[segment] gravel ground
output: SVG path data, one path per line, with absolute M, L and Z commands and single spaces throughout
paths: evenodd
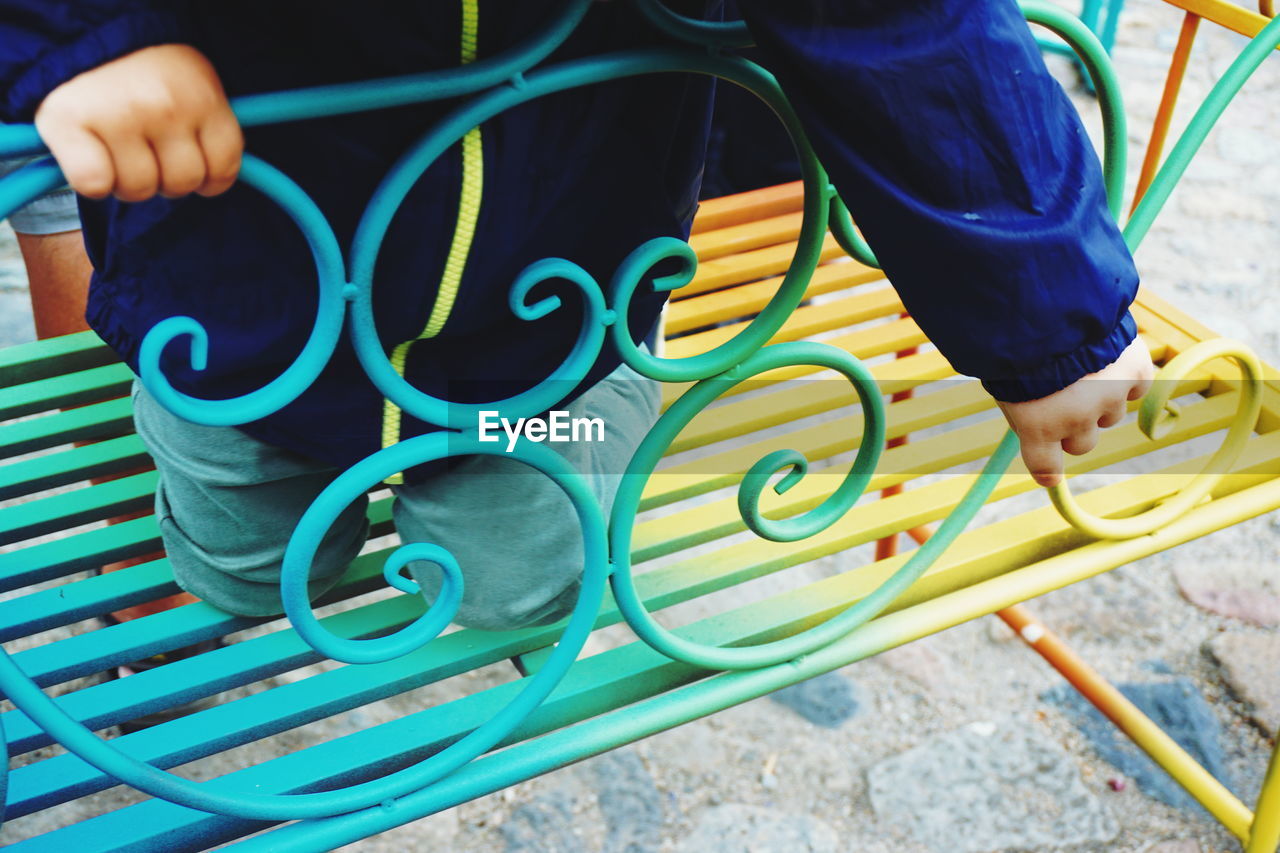
M 777 697 L 761 699 L 351 846 L 348 850 L 581 851 L 886 851 L 1037 850 L 1190 853 L 1240 849 L 1224 831 L 1148 776 L 1134 759 L 1107 746 L 1077 707 L 1054 691 L 1062 681 L 993 619 L 969 624 L 830 674 Z M 1280 584 L 1275 567 L 1280 521 L 1263 517 L 1045 597 L 1030 606 L 1112 681 L 1126 684 L 1211 762 L 1247 803 L 1260 786 L 1280 698 L 1231 684 L 1233 668 L 1265 673 L 1280 684 L 1277 631 Z M 1248 342 L 1271 364 L 1280 364 L 1280 326 L 1266 286 L 1280 274 L 1274 227 L 1280 216 L 1280 160 L 1273 151 L 1280 110 L 1280 65 L 1273 60 L 1251 82 L 1206 144 L 1137 255 L 1145 284 L 1216 330 Z M 1131 169 L 1134 176 L 1181 15 L 1156 0 L 1129 0 L 1114 53 L 1130 116 Z M 288 751 L 511 678 L 505 668 L 493 667 L 276 738 L 271 748 Z M 7 231 L 0 238 L 0 344 L 31 337 L 20 265 Z M 1204 26 L 1183 94 L 1183 104 L 1198 102 L 1244 44 L 1242 38 Z M 778 582 L 795 584 L 862 564 L 866 554 L 858 550 L 799 568 Z M 190 768 L 205 777 L 264 757 L 259 746 Z M 5 829 L 9 841 L 71 817 L 64 812 L 25 819 Z M 742 602 L 725 596 L 674 615 L 680 621 Z M 1077 90 L 1072 95 L 1094 124 L 1092 99 Z M 1069 65 L 1050 60 L 1065 82 L 1074 79 Z M 102 802 L 129 802 L 128 793 L 108 792 Z M 1190 117 L 1184 107 L 1174 119 L 1175 133 Z M 626 641 L 620 631 L 596 642 Z

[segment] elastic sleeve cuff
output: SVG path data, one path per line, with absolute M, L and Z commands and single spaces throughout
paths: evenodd
M 1072 352 L 1037 367 L 1020 372 L 1017 376 L 981 378 L 982 386 L 997 400 L 1004 402 L 1022 402 L 1043 398 L 1074 383 L 1085 376 L 1112 364 L 1137 336 L 1136 323 L 1128 311 L 1106 338 L 1087 344 Z
M 96 27 L 77 40 L 48 51 L 20 76 L 4 97 L 5 114 L 10 121 L 30 121 L 39 105 L 53 89 L 81 73 L 145 47 L 184 41 L 185 28 L 177 10 L 157 10 L 130 13 Z

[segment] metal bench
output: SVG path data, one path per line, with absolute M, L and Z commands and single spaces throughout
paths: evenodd
M 68 825 L 12 843 L 13 850 L 197 850 L 240 838 L 239 847 L 276 851 L 331 849 L 995 611 L 1181 781 L 1253 853 L 1275 851 L 1280 840 L 1280 758 L 1275 758 L 1260 800 L 1252 812 L 1023 610 L 1018 603 L 1280 506 L 1280 397 L 1275 372 L 1147 291 L 1133 307 L 1142 335 L 1167 380 L 1156 384 L 1178 408 L 1152 393 L 1138 422 L 1110 429 L 1095 452 L 1069 463 L 1073 476 L 1135 465 L 1166 475 L 1111 478 L 1076 501 L 1059 488 L 1050 507 L 1016 461 L 1016 444 L 978 383 L 960 380 L 910 319 L 813 163 L 804 182 L 707 202 L 695 223 L 696 273 L 675 292 L 666 325 L 665 359 L 719 352 L 717 369 L 668 373 L 665 416 L 633 463 L 637 475 L 619 497 L 608 536 L 580 500 L 589 556 L 582 603 L 567 624 L 503 633 L 454 630 L 421 645 L 423 604 L 399 579 L 393 546 L 360 556 L 312 620 L 305 602 L 292 601 L 289 620 L 240 619 L 201 602 L 93 631 L 87 620 L 177 591 L 163 558 L 98 576 L 102 564 L 154 552 L 161 543 L 151 515 L 107 526 L 98 522 L 150 505 L 155 482 L 123 398 L 133 375 L 90 333 L 0 350 L 0 544 L 1 688 L 15 708 L 0 715 L 7 751 L 18 761 L 4 783 L 5 819 L 65 808 Z M 649 614 L 770 576 L 821 557 L 880 542 L 865 565 L 669 630 Z M 432 685 L 448 697 L 457 677 L 480 670 L 464 695 L 257 763 L 253 745 L 273 736 L 301 737 L 309 723 Z M 1027 4 L 1028 15 L 1067 35 L 1083 53 L 1109 117 L 1107 171 L 1116 204 L 1123 171 L 1123 117 L 1101 48 L 1075 20 L 1048 6 Z M 578 2 L 528 49 L 465 83 L 494 101 L 535 95 L 551 76 L 536 70 L 507 87 L 585 6 Z M 1215 115 L 1211 109 L 1184 136 L 1126 228 L 1136 245 Z M 414 99 L 436 78 L 324 93 L 327 110 Z M 142 657 L 231 634 L 235 643 L 117 681 L 97 674 Z M 219 705 L 103 743 L 94 734 L 148 713 L 217 694 Z M 647 58 L 699 72 L 737 76 L 767 90 L 744 66 L 695 48 Z M 695 25 L 649 3 L 642 6 L 678 39 L 734 42 L 738 29 Z M 57 181 L 50 166 L 36 166 L 6 182 L 9 206 Z M 248 123 L 316 103 L 273 96 L 236 105 Z M 1280 25 L 1270 24 L 1246 52 L 1230 88 L 1280 42 Z M 431 445 L 406 443 L 366 473 L 370 487 Z M 964 527 L 988 501 L 1015 513 L 964 533 Z M 288 185 L 251 160 L 245 177 L 287 195 Z M 370 505 L 374 537 L 391 529 L 385 493 Z M 1206 454 L 1192 442 L 1226 431 L 1225 451 Z M 500 663 L 521 655 L 532 672 L 522 679 Z M 163 772 L 193 762 L 198 783 Z M 647 248 L 651 258 L 685 250 L 664 241 Z M 833 368 L 854 380 L 806 382 Z M 894 543 L 905 534 L 923 544 L 899 555 Z

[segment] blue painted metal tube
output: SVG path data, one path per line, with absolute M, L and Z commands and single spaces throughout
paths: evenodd
M 1124 8 L 1124 0 L 1108 0 L 1105 4 L 1105 21 L 1100 30 L 1095 30 L 1098 34 L 1101 42 L 1109 54 L 1114 48 L 1118 31 L 1119 22 Z
M 346 278 L 342 251 L 327 219 L 307 194 L 285 174 L 248 153 L 242 159 L 240 179 L 264 193 L 293 218 L 309 243 L 316 266 L 319 288 L 319 297 L 315 322 L 306 344 L 283 373 L 261 388 L 234 398 L 212 401 L 198 399 L 174 390 L 160 369 L 160 358 L 167 345 L 180 337 L 190 337 L 189 362 L 195 370 L 205 369 L 210 344 L 206 331 L 196 318 L 182 316 L 166 318 L 146 332 L 139 355 L 139 375 L 149 392 L 169 410 L 193 422 L 209 425 L 236 425 L 260 419 L 284 406 L 307 389 L 327 364 L 341 334 L 345 309 L 341 294 Z M 31 200 L 64 184 L 59 168 L 50 157 L 27 165 L 0 181 L 0 217 L 6 216 Z M 1 135 L 10 128 L 0 128 Z
M 1100 43 L 1108 54 L 1113 50 L 1119 23 L 1125 0 L 1084 0 L 1078 19 L 1098 38 Z M 1037 36 L 1036 41 L 1042 51 L 1067 56 L 1072 59 L 1089 91 L 1096 92 L 1097 81 L 1088 72 L 1087 66 L 1078 53 L 1071 46 L 1055 40 Z
M 706 21 L 694 19 L 671 11 L 661 0 L 636 0 L 636 5 L 649 21 L 671 37 L 703 47 L 709 46 L 720 49 L 748 47 L 754 44 L 754 39 L 743 21 Z
M 189 365 L 196 370 L 206 369 L 210 344 L 207 332 L 196 318 L 182 316 L 168 317 L 149 329 L 143 339 L 138 358 L 139 378 L 148 391 L 163 407 L 189 421 L 210 426 L 228 426 L 242 424 L 263 418 L 297 398 L 314 382 L 328 363 L 342 333 L 345 305 L 341 296 L 346 280 L 343 252 L 325 215 L 305 191 L 280 171 L 247 153 L 241 163 L 240 180 L 264 193 L 294 220 L 308 243 L 315 263 L 318 283 L 318 303 L 312 331 L 302 349 L 287 368 L 265 386 L 233 398 L 210 400 L 196 398 L 174 389 L 160 368 L 161 355 L 169 344 L 182 337 L 189 337 Z

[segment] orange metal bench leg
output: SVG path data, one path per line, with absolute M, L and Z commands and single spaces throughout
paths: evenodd
M 1022 605 L 1014 605 L 997 613 L 1023 640 L 1066 678 L 1071 684 L 1198 801 L 1229 831 L 1243 841 L 1248 839 L 1254 816 L 1246 806 L 1119 691 L 1040 622 Z
M 1014 605 L 995 613 L 1025 642 L 1044 659 L 1199 802 L 1229 831 L 1247 845 L 1245 853 L 1276 853 L 1280 842 L 1280 744 L 1273 755 L 1269 773 L 1258 802 L 1256 815 L 1119 691 L 1048 629 L 1024 605 Z M 921 544 L 932 534 L 928 527 L 921 527 L 909 532 Z
M 1193 12 L 1186 12 L 1177 43 L 1171 58 L 1170 66 L 1162 96 L 1144 158 L 1131 211 L 1135 209 L 1145 194 L 1158 169 L 1170 127 L 1172 116 L 1186 71 L 1190 54 L 1201 18 Z

